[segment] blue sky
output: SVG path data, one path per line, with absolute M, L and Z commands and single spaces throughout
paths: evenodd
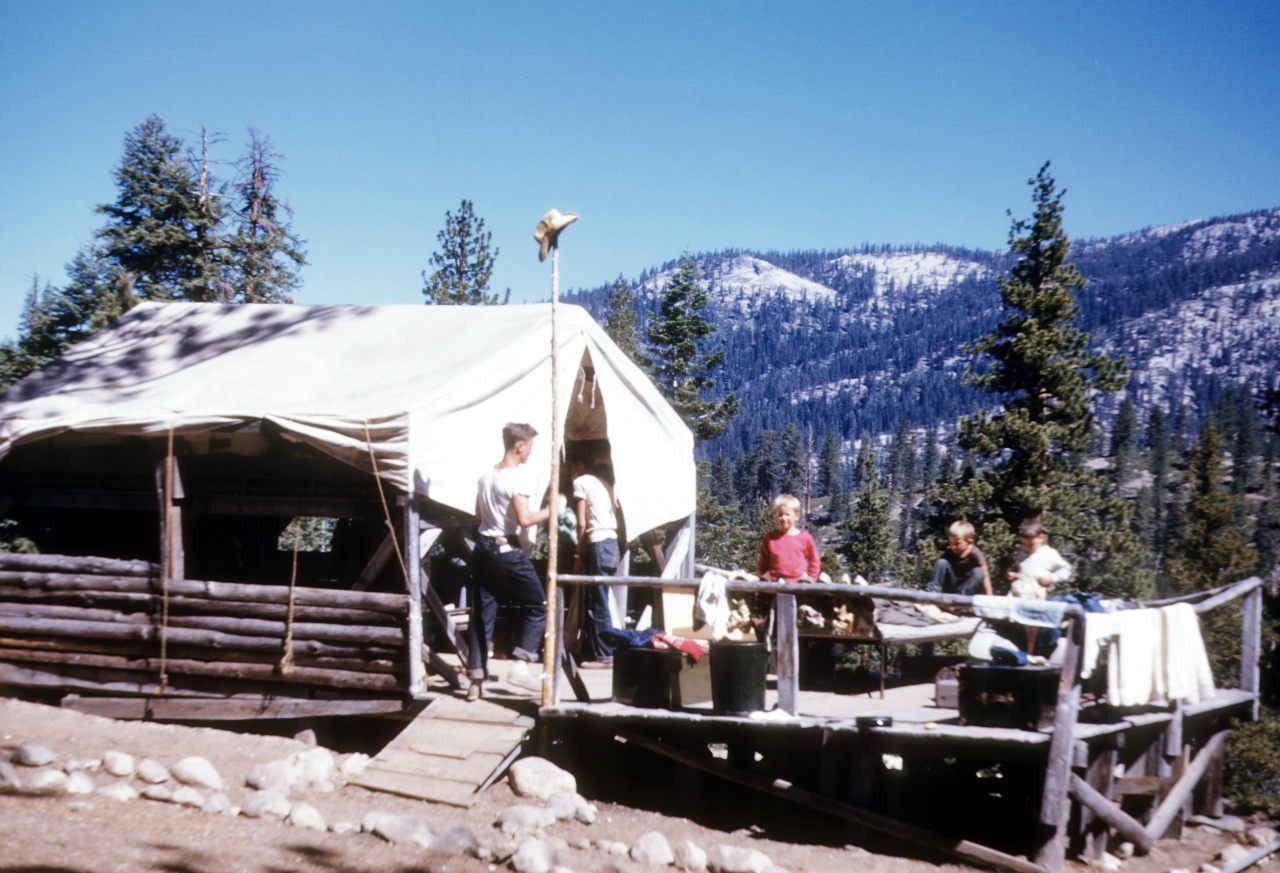
M 593 287 L 692 252 L 724 249 L 833 249 L 871 243 L 939 242 L 990 249 L 1005 245 L 1010 217 L 1030 212 L 1028 180 L 1046 158 L 1067 192 L 1065 223 L 1073 237 L 1111 236 L 1151 226 L 1280 205 L 1280 5 L 1271 0 L 1228 2 L 912 2 L 608 2 L 436 2 L 0 0 L 0 336 L 12 336 L 33 273 L 60 285 L 65 264 L 104 222 L 94 206 L 111 201 L 125 133 L 154 113 L 190 143 L 202 127 L 226 137 L 214 156 L 230 162 L 241 155 L 251 125 L 273 140 L 287 174 L 277 190 L 294 208 L 293 230 L 305 240 L 311 263 L 304 271 L 301 303 L 415 303 L 446 211 L 471 198 L 500 250 L 492 285 L 519 300 L 546 299 L 550 267 L 538 262 L 531 233 L 539 217 L 551 206 L 583 214 L 562 238 L 562 288 Z

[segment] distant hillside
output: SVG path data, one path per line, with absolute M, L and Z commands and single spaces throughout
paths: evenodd
M 1011 264 L 1009 253 L 934 247 L 868 247 L 834 252 L 724 252 L 696 255 L 709 294 L 726 365 L 717 377 L 719 387 L 739 395 L 742 410 L 732 427 L 707 450 L 745 451 L 757 430 L 780 430 L 793 421 L 820 441 L 829 430 L 849 441 L 863 432 L 886 434 L 905 418 L 916 426 L 944 425 L 993 402 L 990 397 L 960 387 L 959 377 L 969 359 L 960 346 L 987 333 L 1001 318 L 997 281 Z M 1181 402 L 1206 410 L 1224 387 L 1246 381 L 1256 389 L 1276 383 L 1280 351 L 1280 209 L 1276 209 L 1151 229 L 1111 239 L 1075 241 L 1071 258 L 1089 282 L 1080 296 L 1080 327 L 1092 334 L 1098 347 L 1127 357 L 1132 372 L 1129 388 L 1140 411 L 1158 403 L 1170 410 Z M 639 277 L 637 291 L 644 319 L 674 266 L 673 261 Z M 602 317 L 605 288 L 567 295 Z

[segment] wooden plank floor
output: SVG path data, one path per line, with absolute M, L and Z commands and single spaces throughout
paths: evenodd
M 350 781 L 364 787 L 467 808 L 474 802 L 478 789 L 500 768 L 504 768 L 514 757 L 534 723 L 532 718 L 499 703 L 482 700 L 469 703 L 454 697 L 439 697 L 429 705 L 398 735 L 371 760 L 365 771 Z

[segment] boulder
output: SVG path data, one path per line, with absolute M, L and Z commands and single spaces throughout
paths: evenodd
M 551 825 L 556 821 L 555 815 L 548 809 L 518 804 L 500 810 L 494 824 L 507 834 L 529 833 Z
M 185 785 L 213 791 L 222 791 L 224 787 L 223 779 L 212 763 L 205 758 L 198 756 L 192 756 L 183 759 L 174 764 L 170 771 L 172 777 Z
M 136 799 L 139 796 L 137 791 L 127 782 L 119 781 L 97 788 L 97 794 L 119 801 L 128 801 Z
M 293 826 L 322 832 L 327 830 L 327 825 L 322 815 L 315 807 L 303 802 L 298 802 L 293 804 L 286 821 Z
M 653 831 L 644 834 L 637 838 L 630 848 L 629 853 L 630 858 L 639 863 L 655 866 L 664 866 L 673 864 L 675 857 L 667 838 L 661 832 Z
M 115 751 L 109 751 L 103 754 L 103 769 L 112 776 L 126 778 L 134 775 L 135 769 L 135 761 L 133 756 L 126 753 Z
M 465 855 L 475 857 L 479 848 L 479 843 L 473 832 L 466 827 L 458 826 L 449 829 L 438 835 L 432 840 L 431 849 L 451 854 Z
M 521 842 L 512 856 L 510 862 L 511 867 L 518 873 L 549 873 L 556 864 L 556 858 L 554 850 L 543 840 L 531 837 Z
M 700 873 L 707 868 L 708 859 L 706 851 L 690 840 L 686 839 L 678 842 L 673 848 L 674 862 L 677 867 L 687 873 Z
M 543 758 L 532 756 L 521 759 L 512 765 L 509 772 L 509 781 L 513 791 L 521 797 L 530 797 L 545 801 L 558 792 L 577 793 L 576 779 L 573 775 Z
M 258 790 L 250 793 L 246 796 L 241 809 L 241 815 L 252 818 L 264 818 L 278 820 L 284 820 L 288 815 L 291 809 L 291 804 L 288 798 L 280 792 L 269 790 Z
M 59 795 L 65 793 L 68 785 L 68 775 L 60 770 L 42 769 L 36 771 L 26 779 L 26 790 L 30 793 L 50 795 Z
M 143 781 L 152 784 L 159 784 L 170 780 L 170 774 L 167 768 L 154 759 L 150 758 L 144 758 L 137 763 L 136 776 Z
M 8 794 L 15 793 L 21 789 L 22 785 L 21 779 L 16 769 L 7 761 L 0 760 L 0 794 Z
M 427 823 L 413 816 L 374 812 L 366 815 L 362 823 L 362 829 L 392 843 L 401 844 L 416 845 L 426 848 L 431 846 L 433 835 Z
M 176 804 L 196 808 L 202 809 L 206 801 L 204 794 L 197 788 L 191 785 L 181 785 L 173 790 L 171 801 Z
M 56 759 L 56 753 L 49 747 L 34 743 L 22 743 L 15 748 L 10 760 L 15 764 L 28 767 L 42 767 L 53 763 Z
M 765 873 L 773 864 L 770 858 L 758 850 L 725 844 L 719 844 L 712 849 L 708 856 L 708 868 L 714 873 Z
M 76 770 L 68 774 L 66 785 L 67 794 L 83 795 L 94 793 L 95 787 L 93 780 L 87 773 L 82 770 Z

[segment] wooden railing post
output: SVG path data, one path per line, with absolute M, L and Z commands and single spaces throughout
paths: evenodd
M 1241 636 L 1240 689 L 1254 694 L 1252 717 L 1255 721 L 1259 716 L 1257 695 L 1260 689 L 1260 669 L 1262 610 L 1262 588 L 1258 586 L 1245 595 L 1242 603 Z
M 776 648 L 775 653 L 778 701 L 778 707 L 788 714 L 796 715 L 798 706 L 798 657 L 797 604 L 795 594 L 779 593 L 776 598 L 775 614 L 776 622 Z
M 1075 728 L 1080 700 L 1079 663 L 1083 634 L 1084 619 L 1078 611 L 1070 617 L 1066 637 L 1066 644 L 1060 677 L 1052 735 L 1049 747 L 1039 818 L 1043 840 L 1039 842 L 1034 861 L 1052 873 L 1058 873 L 1063 869 L 1066 853 Z

